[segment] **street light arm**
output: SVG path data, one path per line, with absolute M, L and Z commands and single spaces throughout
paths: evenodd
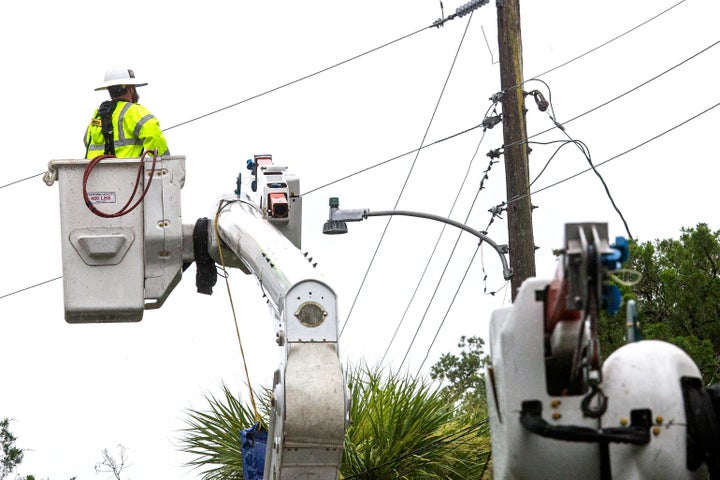
M 499 245 L 489 237 L 483 233 L 463 223 L 444 217 L 437 215 L 421 212 L 402 210 L 397 210 L 375 211 L 364 210 L 364 217 L 379 216 L 391 216 L 396 215 L 423 218 L 438 221 L 461 229 L 479 238 L 483 242 L 488 243 L 492 248 L 496 250 L 499 255 L 503 268 L 504 280 L 511 280 L 513 273 L 511 268 L 510 268 L 505 255 L 508 253 L 508 245 Z
M 367 209 L 353 209 L 341 210 L 339 207 L 339 199 L 333 196 L 330 200 L 330 209 L 329 218 L 323 228 L 323 234 L 342 234 L 347 233 L 347 226 L 345 222 L 352 221 L 361 221 L 372 216 L 391 216 L 396 215 L 423 218 L 437 221 L 457 227 L 479 238 L 481 242 L 486 242 L 499 254 L 503 269 L 504 280 L 508 280 L 512 278 L 513 272 L 508 263 L 506 256 L 508 252 L 508 245 L 497 245 L 493 240 L 483 233 L 464 224 L 445 217 L 427 213 L 402 210 L 371 211 Z

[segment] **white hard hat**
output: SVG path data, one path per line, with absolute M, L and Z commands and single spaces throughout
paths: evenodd
M 108 87 L 120 85 L 133 85 L 137 87 L 148 85 L 147 84 L 136 79 L 132 69 L 114 68 L 114 69 L 110 69 L 105 73 L 104 84 L 94 90 L 98 91 L 101 90 L 106 90 Z

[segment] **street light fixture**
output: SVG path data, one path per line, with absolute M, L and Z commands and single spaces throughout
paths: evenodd
M 451 219 L 432 214 L 427 213 L 403 210 L 369 211 L 369 209 L 349 209 L 341 210 L 339 207 L 339 199 L 336 197 L 331 197 L 329 201 L 330 210 L 328 221 L 323 225 L 323 234 L 344 234 L 348 232 L 347 222 L 361 221 L 373 216 L 392 216 L 396 215 L 423 218 L 437 221 L 451 225 L 470 233 L 480 239 L 480 243 L 485 242 L 495 249 L 499 255 L 503 268 L 503 275 L 505 280 L 511 280 L 513 272 L 508 263 L 506 256 L 508 252 L 508 245 L 499 245 L 483 233 L 464 224 Z

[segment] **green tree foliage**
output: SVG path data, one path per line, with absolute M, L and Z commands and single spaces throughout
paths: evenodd
M 458 346 L 461 350 L 459 356 L 452 353 L 444 353 L 439 360 L 431 369 L 430 375 L 433 380 L 438 380 L 444 384 L 442 392 L 448 400 L 466 412 L 474 412 L 479 414 L 486 415 L 487 411 L 485 377 L 485 369 L 490 360 L 484 351 L 484 340 L 476 336 L 471 337 L 461 336 Z
M 720 316 L 720 231 L 711 231 L 707 224 L 701 223 L 694 228 L 682 228 L 680 239 L 667 239 L 639 244 L 630 242 L 630 259 L 626 266 L 641 273 L 642 280 L 634 287 L 622 287 L 624 299 L 636 299 L 639 313 L 638 317 L 643 338 L 663 340 L 674 344 L 685 350 L 698 365 L 706 383 L 710 384 L 720 381 Z M 623 315 L 614 318 L 602 317 L 599 327 L 604 357 L 623 344 L 625 336 L 625 319 Z
M 476 417 L 456 415 L 454 407 L 439 390 L 420 379 L 395 375 L 384 375 L 378 370 L 360 368 L 349 371 L 348 382 L 351 398 L 351 422 L 347 431 L 341 474 L 342 479 L 382 480 L 395 479 L 418 480 L 479 478 L 489 454 L 486 419 L 478 421 Z M 239 431 L 255 423 L 253 411 L 241 402 L 223 384 L 221 397 L 207 396 L 209 410 L 188 410 L 187 426 L 181 439 L 182 450 L 195 456 L 187 465 L 203 470 L 203 479 L 242 479 L 242 462 Z M 261 415 L 268 419 L 270 391 L 261 396 Z
M 0 446 L 2 450 L 0 453 L 0 480 L 4 479 L 14 472 L 22 462 L 24 458 L 24 450 L 15 445 L 17 438 L 9 431 L 10 419 L 4 417 L 0 422 Z M 36 476 L 32 475 L 22 476 L 16 475 L 13 480 L 36 480 Z M 73 478 L 69 480 L 75 480 L 75 476 Z
M 203 480 L 239 480 L 243 479 L 242 466 L 242 457 L 240 441 L 240 432 L 256 423 L 254 411 L 238 399 L 225 384 L 221 384 L 222 395 L 218 397 L 209 394 L 205 395 L 210 410 L 188 410 L 186 424 L 181 441 L 181 449 L 194 457 L 187 465 L 203 470 Z M 259 415 L 263 417 L 262 424 L 267 425 L 270 409 L 271 390 L 265 388 L 259 397 Z
M 23 450 L 15 446 L 16 438 L 9 429 L 10 420 L 5 418 L 0 421 L 0 444 L 2 448 L 2 456 L 0 459 L 0 480 L 5 478 L 12 473 L 23 460 L 24 454 Z
M 487 436 L 487 419 L 478 420 L 475 415 L 456 415 L 454 404 L 439 390 L 420 378 L 395 375 L 383 376 L 380 371 L 363 368 L 351 371 L 349 385 L 352 398 L 351 418 L 352 422 L 347 433 L 342 471 L 343 478 L 368 480 L 403 479 L 411 480 L 432 479 L 458 479 L 479 478 L 485 468 L 489 452 L 489 440 Z

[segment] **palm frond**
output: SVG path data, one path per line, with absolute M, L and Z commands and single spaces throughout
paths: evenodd
M 223 382 L 221 386 L 222 394 L 218 397 L 208 394 L 204 395 L 209 405 L 206 411 L 187 409 L 185 422 L 188 426 L 183 429 L 180 440 L 181 450 L 192 455 L 192 459 L 188 462 L 188 466 L 203 469 L 203 480 L 242 480 L 242 456 L 240 438 L 240 432 L 256 423 L 254 412 L 251 407 L 242 403 Z M 271 391 L 263 389 L 260 395 L 260 415 L 265 418 L 261 423 L 267 425 Z

